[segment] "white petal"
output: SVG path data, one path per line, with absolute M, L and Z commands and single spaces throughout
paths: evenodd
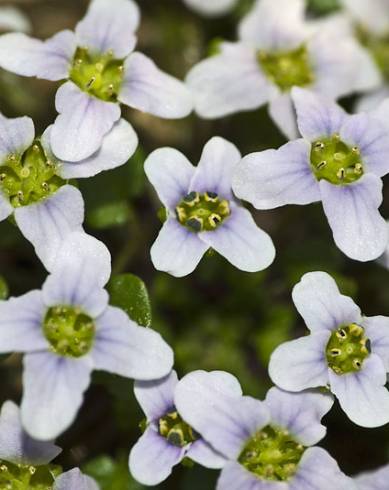
M 341 0 L 342 3 L 348 10 L 355 19 L 373 33 L 378 35 L 382 35 L 386 34 L 389 27 L 389 14 L 385 0 L 374 0 L 368 3 L 364 0 Z
M 75 187 L 71 185 L 65 185 L 58 190 L 52 195 L 45 199 L 34 204 L 20 207 L 15 209 L 15 220 L 23 235 L 33 244 L 36 253 L 46 268 L 51 271 L 54 266 L 58 251 L 70 233 L 77 231 L 82 231 L 82 225 L 84 218 L 84 202 L 80 191 Z
M 31 23 L 28 17 L 21 11 L 17 7 L 5 6 L 0 8 L 0 30 L 3 31 L 30 32 L 32 29 Z
M 90 382 L 91 364 L 87 357 L 76 359 L 68 358 L 45 352 L 28 354 L 24 358 L 24 366 L 23 381 L 24 391 L 21 408 L 23 426 L 32 437 L 42 440 L 54 439 L 71 425 L 83 401 L 83 394 Z
M 337 186 L 323 180 L 320 183 L 324 210 L 333 233 L 334 239 L 337 246 L 343 253 L 354 260 L 365 261 L 374 260 L 383 254 L 388 243 L 388 229 L 385 221 L 380 214 L 378 209 L 382 202 L 382 180 L 374 174 L 368 173 L 352 185 Z
M 176 119 L 185 117 L 191 113 L 193 109 L 193 103 L 191 95 L 184 83 L 160 70 L 152 60 L 140 53 L 135 52 L 126 59 L 124 66 L 125 73 L 120 92 L 118 98 L 120 102 L 131 107 L 163 118 Z
M 208 16 L 216 16 L 224 14 L 231 10 L 238 0 L 183 0 L 188 6 L 201 14 Z
M 174 218 L 168 218 L 167 222 L 165 222 L 156 240 L 151 248 L 151 257 L 154 267 L 158 270 L 164 271 L 176 277 L 182 277 L 191 273 L 197 266 L 206 251 L 210 247 L 200 239 L 197 234 L 187 229 Z
M 372 352 L 380 357 L 384 364 L 386 371 L 389 372 L 389 317 L 383 316 L 375 316 L 373 317 L 364 317 L 362 324 L 365 329 L 365 336 L 370 339 Z
M 225 457 L 212 448 L 212 446 L 202 439 L 198 439 L 191 444 L 186 454 L 188 458 L 204 467 L 214 469 L 221 469 L 226 464 L 227 460 Z
M 169 375 L 161 379 L 149 381 L 136 381 L 134 384 L 134 394 L 148 421 L 153 421 L 157 420 L 174 408 L 174 391 L 178 381 L 177 373 L 175 371 L 171 371 Z
M 298 137 L 298 132 L 295 109 L 294 108 L 290 93 L 280 94 L 270 100 L 269 107 L 269 112 L 270 116 L 274 122 L 280 130 L 288 139 L 292 140 Z
M 103 141 L 103 137 L 111 130 L 115 122 L 119 120 L 121 112 L 119 104 L 104 101 L 92 96 L 78 88 L 73 82 L 67 82 L 58 89 L 56 97 L 56 108 L 59 113 L 51 130 L 51 144 L 52 150 L 56 157 L 62 160 L 75 162 L 83 160 L 89 157 L 99 149 Z
M 8 156 L 12 154 L 21 155 L 30 147 L 33 142 L 35 135 L 35 130 L 33 121 L 29 117 L 7 118 L 0 113 L 0 161 L 3 161 Z
M 55 481 L 54 485 L 53 490 L 91 490 L 99 490 L 99 487 L 95 481 L 90 477 L 82 474 L 78 468 L 76 468 L 71 470 L 60 475 Z
M 95 369 L 103 370 L 131 378 L 142 380 L 154 380 L 166 376 L 171 370 L 173 366 L 173 351 L 157 332 L 149 328 L 139 326 L 129 319 L 125 312 L 118 308 L 108 307 L 96 321 L 96 335 L 91 356 L 94 362 Z
M 233 196 L 231 188 L 232 173 L 241 159 L 241 155 L 236 146 L 223 138 L 219 137 L 213 137 L 208 141 L 204 147 L 199 164 L 197 166 L 190 185 L 190 190 L 201 193 L 208 192 L 213 192 L 217 194 L 222 198 L 231 200 Z
M 35 290 L 18 297 L 12 297 L 6 301 L 0 302 L 0 352 L 5 353 L 16 351 L 17 352 L 27 352 L 46 349 L 48 345 L 42 331 L 42 324 L 46 309 L 43 300 L 41 291 Z
M 355 322 L 361 323 L 361 313 L 359 307 L 355 304 L 351 298 L 340 294 L 339 290 L 335 281 L 330 275 L 324 272 L 317 271 L 305 274 L 300 281 L 294 288 L 292 294 L 293 300 L 296 307 L 309 329 L 314 332 L 320 330 L 332 331 L 342 325 Z
M 274 350 L 271 356 L 269 364 L 269 374 L 273 382 L 282 389 L 295 392 L 304 390 L 310 388 L 326 386 L 328 382 L 328 367 L 325 355 L 325 349 L 330 337 L 330 332 L 325 331 L 323 332 L 316 332 L 308 336 L 287 342 L 283 343 Z
M 356 104 L 355 111 L 356 113 L 367 112 L 378 110 L 380 106 L 385 100 L 389 98 L 389 86 L 385 86 L 380 89 L 375 90 L 359 97 L 359 99 Z M 387 105 L 383 114 L 383 118 L 382 122 L 389 124 L 385 115 L 387 112 Z M 373 115 L 377 115 L 374 112 Z M 386 104 L 389 104 L 387 101 Z
M 309 161 L 310 146 L 304 139 L 287 143 L 278 150 L 268 150 L 260 152 L 252 153 L 244 157 L 236 169 L 233 178 L 233 190 L 238 197 L 251 203 L 258 209 L 271 209 L 288 204 L 308 204 L 320 200 L 321 196 L 318 184 L 310 168 Z
M 51 38 L 44 42 L 27 36 L 21 33 L 13 33 L 4 35 L 0 37 L 0 65 L 3 69 L 25 76 L 35 76 L 39 78 L 55 81 L 65 79 L 68 77 L 71 61 L 76 49 L 76 43 L 74 34 L 70 31 L 66 30 L 58 33 Z
M 231 206 L 231 215 L 216 229 L 212 231 L 199 233 L 199 238 L 223 256 L 234 266 L 244 271 L 251 272 L 256 272 L 265 269 L 274 261 L 275 255 L 275 249 L 272 241 L 269 235 L 258 227 L 255 222 L 249 211 L 242 207 L 238 206 Z
M 389 479 L 389 465 L 385 465 L 379 469 L 364 473 L 357 476 L 354 480 L 357 486 L 357 490 L 385 490 Z
M 235 462 L 229 462 L 222 470 L 216 486 L 216 490 L 289 490 L 289 485 L 287 482 L 271 481 L 257 478 L 256 475 L 248 471 L 240 463 L 233 461 Z
M 349 374 L 337 375 L 329 368 L 330 385 L 331 390 L 337 397 L 342 408 L 346 414 L 354 423 L 363 427 L 376 427 L 384 425 L 389 422 L 389 391 L 385 388 L 386 378 L 386 371 L 380 358 L 376 354 L 371 354 L 364 360 L 361 371 Z
M 149 180 L 154 187 L 162 203 L 173 212 L 178 204 L 189 191 L 190 183 L 195 171 L 195 169 L 185 156 L 180 152 L 172 148 L 161 148 L 152 152 L 146 160 L 144 166 L 145 172 Z
M 0 221 L 2 221 L 12 214 L 14 209 L 10 203 L 7 197 L 3 195 L 1 191 L 0 192 Z
M 136 3 L 131 0 L 93 0 L 90 5 L 86 15 L 77 25 L 75 30 L 79 45 L 86 46 L 99 53 L 105 53 L 112 50 L 115 58 L 124 58 L 132 51 L 136 43 L 136 39 L 133 33 L 138 27 L 140 19 L 140 12 Z

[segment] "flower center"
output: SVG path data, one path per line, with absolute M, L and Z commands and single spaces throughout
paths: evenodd
M 192 429 L 180 416 L 177 411 L 173 411 L 168 413 L 163 417 L 159 419 L 159 431 L 160 435 L 164 437 L 173 445 L 179 447 L 183 447 L 190 443 L 195 441 L 197 438 Z
M 48 309 L 43 324 L 43 331 L 46 338 L 50 344 L 53 351 L 59 355 L 64 356 L 78 358 L 88 353 L 92 347 L 95 335 L 95 326 L 91 317 L 81 311 L 79 308 L 71 306 L 56 306 Z
M 15 208 L 32 204 L 45 198 L 57 191 L 66 182 L 56 175 L 56 164 L 48 159 L 39 140 L 35 140 L 32 146 L 27 149 L 22 155 L 10 154 L 0 165 L 0 186 L 3 192 L 9 199 L 11 205 Z
M 62 471 L 60 467 L 53 465 L 39 466 L 37 467 L 30 465 L 15 464 L 0 460 L 0 489 L 5 490 L 51 490 L 53 487 L 55 477 L 59 475 Z
M 257 56 L 258 61 L 268 79 L 278 86 L 282 92 L 290 91 L 293 86 L 305 87 L 313 83 L 315 77 L 313 71 L 309 58 L 308 49 L 303 45 L 291 51 L 285 51 L 271 52 L 260 50 Z
M 275 427 L 269 425 L 259 431 L 252 437 L 248 441 L 240 455 L 238 461 L 249 471 L 262 479 L 280 481 L 285 481 L 291 478 L 295 473 L 299 462 L 305 450 L 305 447 L 293 439 L 287 430 Z
M 326 347 L 326 357 L 329 367 L 338 375 L 355 372 L 361 370 L 364 359 L 370 355 L 370 341 L 365 335 L 365 329 L 354 323 L 347 326 L 342 326 L 332 333 Z
M 202 194 L 195 192 L 191 192 L 183 198 L 183 200 L 177 205 L 176 210 L 178 220 L 182 225 L 195 232 L 206 231 L 211 231 L 217 228 L 230 214 L 229 200 L 221 199 L 216 193 L 208 192 Z
M 124 70 L 123 63 L 124 60 L 113 58 L 113 53 L 109 51 L 103 54 L 92 53 L 87 47 L 78 47 L 75 54 L 70 71 L 69 78 L 82 90 L 104 101 L 117 101 L 118 96 L 123 79 Z
M 389 81 L 389 32 L 385 35 L 381 36 L 377 36 L 373 35 L 365 30 L 362 26 L 357 26 L 356 30 L 358 38 L 363 46 L 370 52 L 383 76 L 387 83 Z
M 337 133 L 331 137 L 319 140 L 312 143 L 310 156 L 311 168 L 317 180 L 324 179 L 331 183 L 336 185 L 349 184 L 354 182 L 361 178 L 364 172 L 364 168 L 361 159 L 359 148 L 355 147 L 351 148 L 342 141 Z

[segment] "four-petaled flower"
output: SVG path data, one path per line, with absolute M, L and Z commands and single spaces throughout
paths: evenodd
M 327 273 L 321 272 L 306 273 L 293 290 L 292 297 L 297 309 L 311 332 L 308 336 L 281 344 L 272 354 L 269 365 L 270 376 L 274 383 L 283 389 L 296 392 L 315 387 L 328 387 L 334 393 L 347 416 L 356 424 L 366 427 L 376 427 L 389 423 L 389 391 L 385 388 L 386 374 L 389 370 L 389 318 L 383 316 L 367 317 L 362 315 L 359 308 L 352 299 L 340 293 L 334 280 Z
M 119 308 L 108 306 L 108 294 L 104 287 L 111 275 L 110 254 L 102 243 L 82 232 L 75 232 L 68 237 L 59 251 L 54 265 L 41 290 L 35 290 L 21 296 L 0 303 L 0 353 L 25 352 L 23 381 L 24 391 L 21 406 L 21 414 L 24 427 L 35 438 L 44 440 L 56 437 L 72 423 L 83 400 L 83 393 L 89 386 L 91 373 L 94 369 L 108 371 L 125 377 L 143 380 L 157 379 L 166 376 L 171 370 L 173 363 L 173 352 L 159 334 L 151 329 L 138 326 Z

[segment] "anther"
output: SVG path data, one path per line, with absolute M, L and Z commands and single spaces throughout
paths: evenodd
M 124 70 L 124 66 L 123 65 L 119 65 L 118 67 L 118 71 L 122 73 Z
M 218 224 L 222 221 L 222 219 L 218 214 L 214 213 L 209 216 L 208 220 L 211 227 L 216 228 Z
M 326 161 L 322 161 L 317 165 L 317 169 L 319 169 L 319 170 L 324 168 L 327 164 L 327 162 Z
M 22 202 L 24 199 L 24 195 L 22 191 L 20 189 L 17 193 L 17 196 L 20 202 Z
M 41 186 L 43 189 L 43 190 L 47 192 L 49 190 L 49 186 L 47 182 L 43 182 L 41 185 Z
M 325 147 L 324 143 L 319 141 L 319 142 L 316 143 L 314 147 L 316 149 L 314 150 L 320 151 L 324 149 Z
M 38 145 L 36 144 L 34 144 L 33 147 L 32 147 L 35 152 L 38 152 L 40 149 Z
M 96 81 L 96 78 L 97 77 L 93 76 L 86 85 L 86 88 L 90 88 L 95 81 Z
M 360 175 L 362 173 L 363 169 L 363 167 L 361 163 L 357 163 L 356 165 L 355 163 L 354 169 L 354 173 Z
M 361 154 L 360 153 L 360 152 L 359 148 L 355 146 L 355 147 L 352 148 L 352 153 L 356 154 L 357 155 Z
M 2 182 L 6 179 L 6 175 L 5 173 L 1 173 L 0 176 L 0 182 Z
M 344 168 L 341 168 L 337 173 L 337 175 L 336 173 L 338 179 L 342 180 L 346 177 L 345 176 L 346 173 Z
M 194 231 L 196 232 L 200 232 L 202 230 L 203 226 L 203 219 L 199 217 L 191 217 L 186 223 L 186 225 Z
M 362 361 L 361 363 L 360 359 L 354 359 L 353 361 L 353 365 L 355 369 L 360 370 L 362 365 Z
M 330 354 L 331 352 L 331 356 L 336 357 L 340 355 L 341 355 L 342 351 L 340 349 L 334 348 L 332 350 L 331 348 Z
M 209 202 L 217 202 L 218 198 L 218 197 L 217 193 L 211 192 L 206 192 L 204 195 L 205 200 Z
M 31 475 L 34 475 L 36 471 L 36 468 L 33 466 L 29 466 L 28 470 Z
M 113 96 L 112 95 L 114 90 L 114 85 L 112 84 L 111 83 L 108 87 L 108 91 L 109 95 Z
M 3 463 L 0 467 L 0 471 L 4 472 L 7 471 L 8 471 L 8 467 L 4 464 Z
M 347 332 L 342 328 L 343 329 L 339 329 L 336 333 L 336 335 L 339 339 L 343 339 L 343 340 L 347 338 Z

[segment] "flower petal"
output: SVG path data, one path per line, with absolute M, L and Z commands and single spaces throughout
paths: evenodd
M 263 403 L 250 397 L 242 397 L 235 378 L 227 373 L 195 371 L 185 376 L 178 384 L 175 391 L 175 404 L 178 411 L 185 421 L 190 425 L 215 449 L 228 458 L 233 459 L 238 456 L 246 440 L 255 432 L 267 424 L 269 420 L 269 413 Z
M 320 181 L 320 185 L 324 210 L 333 233 L 334 239 L 337 246 L 343 253 L 354 260 L 365 261 L 374 260 L 384 253 L 388 243 L 388 227 L 378 210 L 382 202 L 382 181 L 375 174 L 365 174 L 361 179 L 350 185 L 340 186 L 331 184 L 324 180 Z
M 358 475 L 354 480 L 357 486 L 357 490 L 385 490 L 385 488 L 389 479 L 389 465 L 385 465 L 377 470 L 375 470 Z
M 71 185 L 65 185 L 48 198 L 31 205 L 16 208 L 14 213 L 16 222 L 22 233 L 33 245 L 36 253 L 46 268 L 51 271 L 54 266 L 58 251 L 70 233 L 77 231 L 82 231 L 82 225 L 84 218 L 84 202 L 80 191 L 75 187 Z
M 380 357 L 384 364 L 387 372 L 389 372 L 389 317 L 383 316 L 376 316 L 372 317 L 363 317 L 363 321 L 362 324 L 365 329 L 365 335 L 370 340 L 372 352 Z
M 289 204 L 308 204 L 321 199 L 318 183 L 313 175 L 309 163 L 309 156 L 310 148 L 305 140 L 301 139 L 283 145 L 280 149 L 252 153 L 244 157 L 236 169 L 233 178 L 233 190 L 238 197 L 251 203 L 258 209 L 270 209 Z
M 108 250 L 103 243 L 83 232 L 74 232 L 68 236 L 58 253 L 53 267 L 42 288 L 45 303 L 49 306 L 62 305 L 73 305 L 82 307 L 85 312 L 94 317 L 103 312 L 108 302 L 108 294 L 103 288 L 110 276 L 111 270 L 110 264 L 111 258 Z
M 332 407 L 334 401 L 332 395 L 309 390 L 299 393 L 290 393 L 274 387 L 267 392 L 265 403 L 268 407 L 271 414 L 271 420 L 277 426 L 285 428 L 298 438 L 299 442 L 305 446 L 311 446 L 323 439 L 326 433 L 326 428 L 320 422 L 322 418 L 329 412 Z
M 360 96 L 355 108 L 355 112 L 359 113 L 363 112 L 378 111 L 380 107 L 385 103 L 385 113 L 382 114 L 383 118 L 382 123 L 388 123 L 385 116 L 389 102 L 384 100 L 389 98 L 389 87 L 385 86 L 383 88 L 377 89 L 366 94 Z M 378 114 L 374 113 L 371 115 L 375 116 Z
M 258 227 L 255 222 L 249 211 L 242 207 L 234 205 L 231 209 L 231 215 L 216 229 L 212 231 L 199 233 L 199 236 L 203 242 L 226 258 L 230 263 L 241 270 L 249 272 L 256 272 L 266 268 L 274 261 L 275 255 L 275 249 L 272 241 L 269 235 Z
M 231 10 L 233 6 L 237 3 L 237 0 L 184 0 L 184 3 L 188 5 L 188 6 L 201 14 L 208 16 L 216 16 L 224 14 Z
M 102 144 L 104 136 L 111 130 L 115 122 L 119 120 L 121 112 L 119 104 L 104 101 L 91 96 L 87 93 L 82 91 L 72 82 L 67 82 L 58 89 L 56 97 L 56 108 L 59 113 L 51 130 L 51 144 L 52 150 L 56 157 L 62 160 L 75 162 L 83 160 L 89 157 L 98 150 Z
M 25 116 L 16 118 L 7 118 L 0 113 L 0 161 L 4 161 L 6 157 L 12 154 L 21 155 L 24 151 L 30 147 L 33 142 L 35 135 L 35 131 L 34 124 L 31 118 Z
M 73 489 L 82 490 L 99 490 L 99 487 L 95 481 L 90 477 L 86 475 L 83 475 L 79 469 L 75 468 L 60 475 L 55 481 L 53 488 L 53 490 L 69 490 Z
M 216 490 L 289 490 L 289 485 L 287 482 L 271 481 L 257 478 L 255 474 L 251 473 L 240 464 L 234 461 L 235 462 L 229 462 L 222 470 L 216 486 Z
M 7 197 L 0 192 L 0 221 L 4 220 L 12 214 L 14 209 L 10 203 Z
M 226 49 L 219 55 L 213 56 L 200 62 L 191 69 L 186 78 L 187 83 L 193 94 L 195 110 L 202 118 L 210 119 L 220 117 L 241 111 L 257 109 L 268 101 L 270 94 L 270 85 L 261 71 L 256 58 L 255 50 L 242 44 L 228 44 Z
M 16 7 L 6 6 L 2 6 L 0 13 L 0 28 L 2 32 L 9 31 L 24 32 L 26 33 L 32 31 L 32 26 L 30 21 L 28 17 Z
M 129 466 L 132 476 L 140 483 L 146 485 L 156 485 L 162 482 L 171 474 L 173 467 L 179 463 L 183 459 L 186 449 L 175 446 L 167 442 L 167 440 L 158 434 L 153 428 L 149 427 L 136 443 L 131 450 L 129 458 Z
M 331 390 L 338 399 L 341 407 L 349 418 L 356 424 L 361 426 L 370 428 L 384 425 L 389 422 L 389 391 L 385 388 L 386 378 L 386 371 L 380 358 L 376 354 L 371 354 L 364 360 L 361 371 L 349 374 L 337 375 L 329 368 L 330 385 Z
M 156 240 L 151 248 L 151 257 L 154 267 L 158 270 L 167 272 L 176 277 L 182 277 L 187 275 L 194 271 L 206 251 L 210 247 L 200 239 L 197 234 L 187 229 L 174 218 L 168 218 L 167 222 L 165 222 Z
M 45 465 L 52 461 L 62 450 L 51 442 L 36 441 L 29 436 L 24 430 L 22 426 L 19 407 L 11 401 L 6 401 L 2 406 L 0 414 L 0 459 L 16 464 L 33 465 Z
M 333 101 L 317 94 L 311 91 L 295 87 L 292 91 L 292 97 L 297 113 L 297 122 L 300 133 L 303 137 L 312 142 L 321 138 L 326 138 L 340 132 L 342 125 L 348 116 L 346 112 L 337 104 Z
M 289 92 L 285 93 L 279 94 L 271 99 L 269 105 L 269 115 L 280 130 L 288 139 L 292 140 L 298 137 L 298 129 L 296 119 L 296 115 L 292 100 Z
M 305 337 L 283 343 L 274 350 L 271 356 L 269 364 L 269 374 L 272 380 L 276 385 L 285 390 L 296 392 L 315 387 L 326 386 L 328 382 L 328 367 L 325 355 L 325 349 L 330 337 L 330 332 L 324 331 L 320 331 Z
M 71 425 L 83 401 L 83 394 L 90 384 L 91 363 L 87 356 L 78 359 L 61 357 L 49 352 L 27 354 L 24 358 L 24 367 L 23 380 L 24 392 L 21 406 L 22 424 L 31 436 L 40 440 L 47 440 L 54 439 Z
M 48 345 L 42 333 L 42 322 L 45 314 L 46 308 L 44 304 L 41 291 L 35 290 L 18 297 L 12 297 L 6 301 L 0 301 L 0 352 L 5 353 L 16 351 L 17 352 L 27 352 L 46 349 Z
M 178 204 L 189 191 L 190 183 L 195 171 L 195 169 L 185 156 L 180 152 L 172 148 L 161 148 L 152 152 L 145 161 L 144 167 L 147 177 L 155 189 L 161 202 L 172 212 Z
M 118 98 L 120 102 L 131 107 L 162 118 L 177 119 L 185 117 L 191 113 L 193 109 L 193 103 L 191 95 L 184 83 L 160 70 L 151 59 L 136 51 L 126 59 L 124 66 L 124 78 Z
M 134 394 L 148 421 L 156 421 L 174 408 L 174 391 L 178 381 L 177 373 L 173 370 L 169 375 L 161 379 L 148 381 L 136 381 L 134 384 Z
M 140 12 L 136 3 L 131 0 L 93 0 L 90 5 L 86 15 L 77 25 L 75 30 L 78 40 L 79 45 L 86 46 L 97 52 L 102 54 L 112 50 L 114 57 L 118 59 L 126 57 L 134 48 L 136 43 L 136 38 L 133 33 L 138 27 L 140 19 Z
M 367 28 L 373 34 L 380 35 L 384 35 L 386 34 L 389 22 L 389 13 L 385 1 L 376 1 L 368 3 L 364 0 L 341 0 L 342 5 L 346 8 L 356 21 Z
M 0 66 L 4 69 L 23 76 L 35 76 L 39 78 L 55 81 L 66 79 L 68 76 L 71 61 L 76 49 L 76 42 L 74 34 L 70 31 L 66 30 L 58 33 L 44 42 L 21 33 L 12 33 L 1 36 L 0 41 Z
M 91 353 L 94 363 L 95 369 L 105 370 L 126 377 L 142 380 L 154 380 L 166 376 L 171 370 L 173 366 L 173 352 L 169 345 L 163 340 L 160 334 L 149 328 L 139 326 L 129 319 L 125 312 L 121 309 L 109 306 L 96 321 L 96 335 L 93 349 Z
M 231 200 L 233 196 L 231 188 L 232 173 L 241 159 L 241 155 L 236 146 L 225 139 L 220 137 L 213 137 L 208 141 L 204 147 L 199 164 L 197 166 L 190 184 L 190 190 L 201 193 L 208 192 L 213 192 L 217 194 L 222 198 Z
M 190 446 L 186 454 L 188 458 L 204 467 L 214 469 L 220 469 L 225 465 L 227 461 L 225 457 L 213 449 L 212 446 L 202 439 L 196 439 Z
M 361 313 L 359 308 L 350 297 L 341 295 L 336 283 L 330 275 L 324 272 L 317 271 L 305 274 L 297 285 L 293 288 L 292 297 L 295 305 L 300 314 L 303 318 L 308 328 L 312 331 L 325 330 L 330 331 L 336 329 L 341 325 L 354 322 L 361 323 Z

